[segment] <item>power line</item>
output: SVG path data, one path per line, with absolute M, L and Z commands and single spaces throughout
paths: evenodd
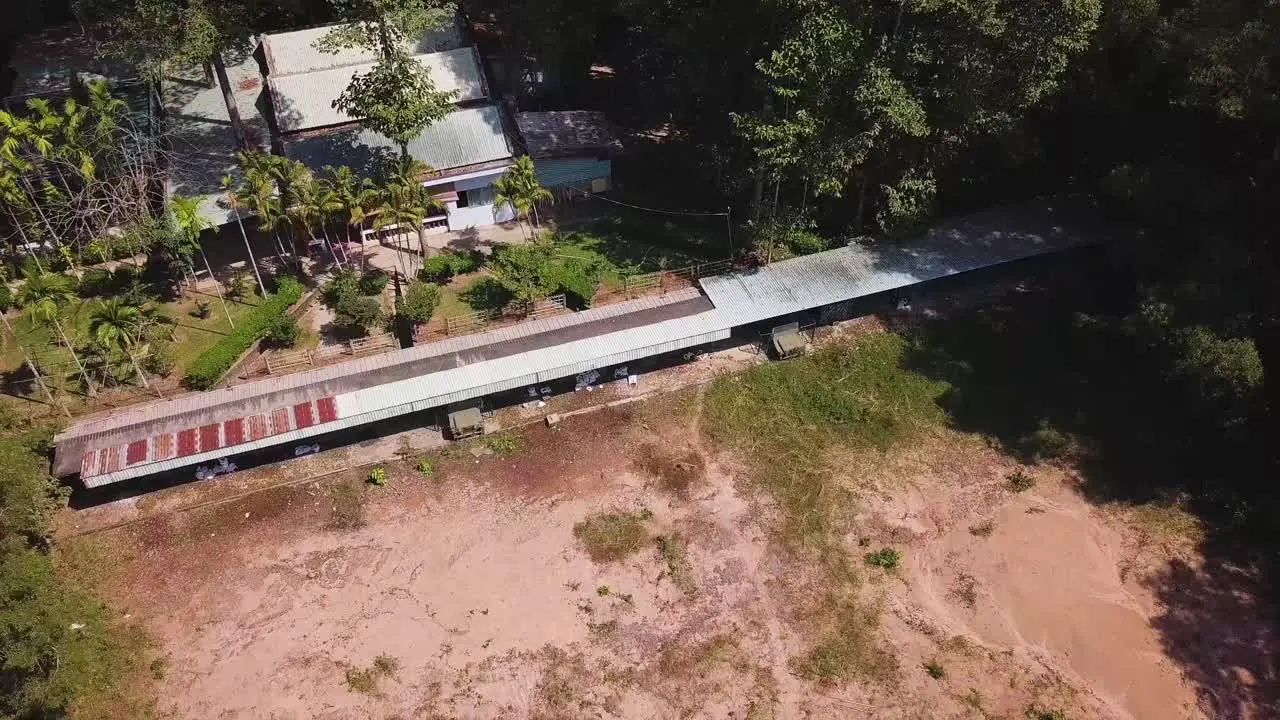
M 570 189 L 582 193 L 584 196 L 593 198 L 603 201 L 633 209 L 665 215 L 682 216 L 723 217 L 728 217 L 730 212 L 700 212 L 674 211 L 643 207 L 614 200 L 592 193 L 583 190 L 570 185 L 566 185 Z

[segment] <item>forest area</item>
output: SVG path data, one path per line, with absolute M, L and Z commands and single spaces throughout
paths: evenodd
M 941 402 L 954 423 L 992 437 L 1013 453 L 1035 454 L 1047 439 L 1064 436 L 1088 450 L 1081 464 L 1098 499 L 1182 504 L 1207 525 L 1205 547 L 1229 588 L 1241 566 L 1257 569 L 1257 587 L 1269 587 L 1280 546 L 1280 457 L 1273 442 L 1280 430 L 1280 12 L 1280 4 L 1231 0 L 1007 2 L 909 0 L 848 3 L 831 0 L 462 0 L 462 11 L 485 52 L 502 59 L 504 89 L 521 110 L 584 108 L 603 111 L 622 132 L 633 192 L 660 207 L 732 209 L 757 253 L 804 254 L 863 237 L 903 244 L 936 219 L 1044 196 L 1073 194 L 1093 196 L 1120 228 L 1096 274 L 1027 309 L 993 313 L 918 334 L 908 355 L 919 370 L 960 388 Z M 49 432 L 0 414 L 0 718 L 89 717 L 99 698 L 120 692 L 112 679 L 133 671 L 138 639 L 94 597 L 57 571 L 50 521 L 66 494 L 44 466 Z M 79 23 L 109 56 L 131 63 L 145 79 L 165 66 L 244 51 L 258 33 L 350 19 L 443 10 L 440 0 L 18 0 L 6 4 L 0 61 L 20 35 L 59 23 Z

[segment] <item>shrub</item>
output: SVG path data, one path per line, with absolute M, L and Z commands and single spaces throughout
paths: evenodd
M 203 390 L 213 386 L 239 358 L 241 354 L 263 335 L 274 320 L 284 314 L 290 306 L 301 298 L 303 287 L 296 279 L 285 277 L 279 280 L 276 294 L 267 299 L 237 323 L 236 327 L 223 337 L 211 348 L 200 355 L 188 366 L 183 384 L 192 389 Z
M 450 252 L 430 257 L 425 260 L 418 274 L 418 278 L 423 281 L 441 284 L 447 283 L 454 276 L 474 272 L 480 266 L 482 257 L 479 252 L 465 253 Z
M 547 271 L 555 287 L 554 292 L 565 293 L 568 301 L 573 307 L 580 308 L 589 307 L 598 283 L 598 268 L 593 264 L 576 258 L 566 260 L 561 264 L 547 267 Z
M 360 294 L 360 283 L 354 271 L 349 269 L 344 269 L 335 274 L 325 285 L 322 291 L 322 299 L 325 305 L 331 309 L 335 309 L 343 300 Z
M 116 288 L 111 271 L 101 268 L 86 268 L 80 278 L 78 290 L 79 295 L 84 298 L 103 297 L 112 294 Z
M 273 319 L 264 332 L 263 337 L 264 341 L 275 347 L 281 348 L 294 346 L 300 337 L 301 331 L 296 319 L 287 313 Z
M 383 486 L 387 483 L 387 473 L 385 469 L 381 467 L 374 467 L 369 474 L 368 482 L 374 485 Z
M 152 342 L 148 353 L 140 362 L 145 372 L 162 377 L 167 377 L 173 370 L 175 363 L 170 344 L 166 342 Z
M 385 271 L 378 269 L 373 269 L 365 272 L 359 279 L 358 284 L 359 291 L 362 295 L 371 296 L 380 294 L 386 288 L 389 278 Z
M 1021 468 L 1011 473 L 1007 476 L 1008 485 L 1011 490 L 1015 492 L 1024 492 L 1033 488 L 1036 484 L 1036 479 L 1026 473 Z
M 229 280 L 226 286 L 226 294 L 230 299 L 238 301 L 242 300 L 250 294 L 250 286 L 249 281 L 246 275 L 242 273 L 238 273 Z
M 433 466 L 432 461 L 428 458 L 423 458 L 418 461 L 416 468 L 418 473 L 424 476 L 430 476 L 433 472 Z
M 420 324 L 428 322 L 439 304 L 441 297 L 440 288 L 436 285 L 417 280 L 413 280 L 408 283 L 403 297 L 400 303 L 399 312 L 414 322 Z
M 512 301 L 513 295 L 503 284 L 493 277 L 483 277 L 475 280 L 459 293 L 459 298 L 474 310 L 479 311 L 499 311 Z
M 424 282 L 443 284 L 447 283 L 454 274 L 453 268 L 448 255 L 437 255 L 425 259 L 418 273 L 418 279 Z
M 4 312 L 10 309 L 13 305 L 13 301 L 12 292 L 7 284 L 0 283 L 0 312 Z
M 929 676 L 934 679 L 942 679 L 945 675 L 945 669 L 935 657 L 922 665 Z
M 195 308 L 189 312 L 194 317 L 202 320 L 209 318 L 211 314 L 211 305 L 209 301 L 203 300 L 197 300 Z
M 1070 447 L 1070 440 L 1065 434 L 1053 427 L 1046 421 L 1042 421 L 1037 430 L 1027 436 L 1024 440 L 1024 445 L 1028 456 L 1037 460 L 1049 460 L 1061 458 L 1067 453 Z
M 376 299 L 357 295 L 343 298 L 334 309 L 334 324 L 348 332 L 359 335 L 366 335 L 369 329 L 377 324 L 381 316 L 381 307 Z
M 865 554 L 865 561 L 870 565 L 890 570 L 898 568 L 900 564 L 901 558 L 900 552 L 891 548 L 885 548 L 875 552 Z
M 1061 709 L 1050 709 L 1035 705 L 1027 706 L 1023 716 L 1028 720 L 1066 720 L 1066 715 Z

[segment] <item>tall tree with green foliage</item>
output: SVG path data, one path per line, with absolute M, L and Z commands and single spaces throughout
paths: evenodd
M 52 272 L 28 272 L 24 274 L 25 280 L 17 296 L 18 303 L 29 320 L 35 323 L 52 326 L 57 334 L 60 342 L 66 347 L 85 383 L 87 392 L 91 395 L 96 394 L 96 385 L 90 377 L 73 344 L 62 326 L 60 318 L 63 309 L 71 305 L 74 297 L 74 283 L 70 277 Z
M 351 22 L 334 28 L 317 43 L 319 49 L 335 53 L 343 49 L 358 48 L 373 52 L 378 58 L 373 68 L 365 73 L 354 76 L 348 86 L 334 102 L 334 107 L 364 122 L 368 127 L 392 140 L 400 147 L 402 158 L 408 158 L 408 144 L 426 127 L 447 114 L 457 93 L 437 90 L 428 70 L 413 58 L 409 50 L 425 31 L 442 26 L 451 21 L 454 13 L 453 5 L 435 0 L 329 0 L 336 13 Z
M 538 183 L 532 159 L 527 155 L 523 155 L 494 183 L 496 194 L 494 204 L 495 210 L 507 205 L 511 208 L 518 221 L 527 221 L 529 216 L 534 217 L 530 229 L 531 234 L 538 225 L 537 214 L 537 206 L 542 203 L 548 203 L 554 201 L 554 195 Z
M 884 6 L 837 3 L 832 0 L 783 0 L 793 17 L 775 49 L 757 64 L 771 94 L 764 111 L 736 115 L 738 129 L 757 153 L 757 172 L 779 186 L 784 182 L 811 184 L 818 194 L 855 196 L 854 223 L 862 223 L 873 200 L 883 228 L 915 224 L 928 215 L 936 189 L 935 177 L 969 141 L 1009 129 L 1023 113 L 1057 89 L 1070 59 L 1086 49 L 1100 14 L 1099 0 L 1073 0 L 1053 6 L 964 2 L 955 5 L 915 0 Z

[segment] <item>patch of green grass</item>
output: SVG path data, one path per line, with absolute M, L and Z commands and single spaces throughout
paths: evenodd
M 849 564 L 841 530 L 856 510 L 856 499 L 847 485 L 835 481 L 831 458 L 839 451 L 881 451 L 904 444 L 943 423 L 944 414 L 938 404 L 948 385 L 902 367 L 908 343 L 898 335 L 874 333 L 829 346 L 791 362 L 760 365 L 738 375 L 719 378 L 707 389 L 702 422 L 711 439 L 749 461 L 754 482 L 773 497 L 780 511 L 779 539 L 800 558 L 814 560 L 825 573 L 827 582 L 813 587 L 809 622 L 814 647 L 793 662 L 798 672 L 807 677 L 835 681 L 858 675 L 883 679 L 897 666 L 876 632 L 879 611 L 861 599 L 858 575 Z
M 483 442 L 485 446 L 495 454 L 501 456 L 507 456 L 512 455 L 520 451 L 523 446 L 523 439 L 518 435 L 511 432 L 503 432 L 486 437 Z
M 935 658 L 933 658 L 923 664 L 923 667 L 928 675 L 934 679 L 942 679 L 946 674 L 945 669 L 939 661 Z
M 368 482 L 377 486 L 383 486 L 387 483 L 388 475 L 386 469 L 382 467 L 375 467 L 370 472 L 368 478 Z
M 687 553 L 687 543 L 681 535 L 673 533 L 668 535 L 661 535 L 655 538 L 659 553 L 666 567 L 666 576 L 679 588 L 685 592 L 691 592 L 695 589 Z
M 1050 709 L 1034 704 L 1027 707 L 1024 713 L 1024 717 L 1028 720 L 1068 720 L 1066 715 L 1061 709 Z
M 1009 489 L 1019 493 L 1027 491 L 1035 487 L 1036 483 L 1036 479 L 1021 469 L 1018 469 L 1007 475 L 1007 481 Z
M 907 345 L 902 338 L 888 333 L 863 336 L 854 341 L 829 346 L 796 361 L 760 365 L 738 375 L 722 377 L 711 384 L 705 399 L 704 425 L 711 438 L 745 455 L 755 468 L 754 479 L 779 502 L 785 519 L 783 538 L 796 547 L 831 540 L 833 525 L 852 505 L 852 497 L 831 480 L 830 451 L 840 449 L 884 449 L 918 435 L 922 430 L 940 425 L 945 417 L 937 402 L 948 386 L 899 366 Z
M 900 565 L 901 559 L 901 553 L 895 549 L 889 548 L 884 548 L 878 551 L 866 554 L 864 557 L 865 562 L 869 565 L 889 570 L 897 569 Z
M 416 465 L 416 469 L 418 473 L 424 476 L 431 476 L 434 470 L 432 461 L 428 458 L 421 458 Z
M 576 524 L 574 528 L 574 533 L 591 559 L 596 562 L 617 562 L 638 552 L 649 542 L 649 534 L 644 523 L 646 519 L 643 513 L 613 512 L 595 514 Z

